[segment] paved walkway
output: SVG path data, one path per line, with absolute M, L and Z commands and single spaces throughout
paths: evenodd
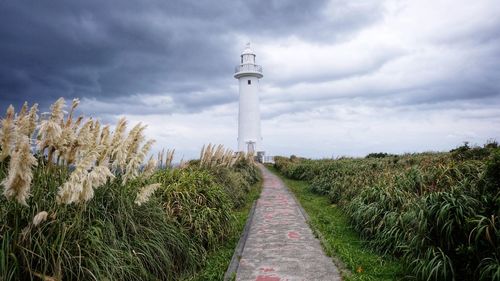
M 341 280 L 339 272 L 329 257 L 324 254 L 320 244 L 313 234 L 293 197 L 278 177 L 269 172 L 266 168 L 262 167 L 264 179 L 264 187 L 260 198 L 257 203 L 253 219 L 237 272 L 236 280 L 243 281 L 298 281 L 302 280 L 313 281 L 330 281 Z

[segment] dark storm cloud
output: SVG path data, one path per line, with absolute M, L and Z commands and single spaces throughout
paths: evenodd
M 335 22 L 321 15 L 325 1 L 162 1 L 19 1 L 8 0 L 0 2 L 0 108 L 5 108 L 10 102 L 19 105 L 24 101 L 39 102 L 45 106 L 60 96 L 96 98 L 110 102 L 119 97 L 129 97 L 136 94 L 171 95 L 180 108 L 190 107 L 195 111 L 211 104 L 227 102 L 237 98 L 236 93 L 228 93 L 224 99 L 220 94 L 200 100 L 199 95 L 191 93 L 207 92 L 211 89 L 225 90 L 234 82 L 230 74 L 237 59 L 239 48 L 236 35 L 281 37 L 293 34 L 314 40 L 334 40 L 333 33 L 342 34 L 372 20 L 373 17 L 358 17 L 354 20 L 344 14 L 344 21 L 340 15 Z M 116 107 L 116 112 L 123 110 Z M 366 8 L 360 7 L 359 12 Z
M 334 19 L 325 18 L 321 13 L 326 1 L 219 1 L 211 3 L 203 1 L 19 1 L 1 1 L 0 6 L 0 107 L 5 108 L 10 102 L 19 105 L 24 101 L 40 102 L 44 106 L 61 96 L 97 98 L 111 103 L 119 97 L 130 97 L 137 94 L 159 95 L 168 94 L 179 105 L 170 110 L 195 111 L 211 105 L 233 101 L 237 98 L 236 93 L 221 94 L 233 82 L 230 73 L 238 55 L 237 34 L 258 37 L 284 37 L 292 35 L 320 41 L 332 40 L 375 19 L 377 14 L 366 10 L 365 5 L 351 10 L 339 3 L 340 15 Z M 200 97 L 200 93 L 208 93 L 209 96 Z M 117 114 L 125 108 L 115 108 Z M 369 16 L 358 16 L 365 11 Z
M 80 97 L 90 102 L 84 109 L 95 114 L 151 114 L 180 112 L 184 113 L 199 112 L 212 106 L 237 101 L 237 92 L 231 73 L 237 62 L 242 40 L 255 38 L 262 41 L 293 37 L 313 45 L 330 45 L 344 42 L 365 28 L 376 24 L 385 14 L 379 1 L 294 1 L 290 0 L 216 1 L 96 1 L 22 1 L 0 0 L 0 110 L 4 110 L 10 102 L 19 107 L 23 101 L 38 102 L 44 107 L 62 95 L 67 98 Z M 467 63 L 444 78 L 415 83 L 377 78 L 377 84 L 362 85 L 362 79 L 352 83 L 352 89 L 303 92 L 291 90 L 290 97 L 287 92 L 295 85 L 306 83 L 311 85 L 377 75 L 388 64 L 410 54 L 396 48 L 384 47 L 378 52 L 357 60 L 365 48 L 349 51 L 354 60 L 340 67 L 303 73 L 299 70 L 289 75 L 272 78 L 273 70 L 266 70 L 266 83 L 283 91 L 286 98 L 301 102 L 264 115 L 269 118 L 289 110 L 298 111 L 311 109 L 307 102 L 330 102 L 340 98 L 384 99 L 394 104 L 407 105 L 498 97 L 500 90 L 498 82 L 500 51 L 498 40 L 499 29 L 493 20 L 491 25 L 452 32 L 436 29 L 434 43 L 445 48 L 476 50 L 483 49 L 478 56 L 469 58 Z M 170 98 L 155 104 L 141 99 L 154 96 Z M 402 72 L 414 73 L 411 67 L 403 66 Z M 285 102 L 278 94 L 274 99 L 280 102 Z M 427 74 L 414 72 L 417 77 Z
M 2 96 L 2 104 L 6 100 L 18 103 L 24 100 L 37 100 L 41 97 L 52 100 L 60 96 L 90 96 L 110 99 L 116 96 L 125 96 L 138 93 L 159 93 L 172 90 L 199 89 L 204 86 L 193 84 L 189 85 L 176 81 L 185 80 L 189 74 L 202 85 L 203 80 L 214 79 L 230 61 L 224 62 L 223 49 L 214 40 L 206 40 L 206 36 L 194 30 L 179 29 L 181 24 L 175 21 L 169 22 L 168 12 L 172 13 L 172 17 L 177 17 L 175 9 L 158 5 L 125 5 L 120 1 L 111 4 L 99 1 L 94 3 L 58 1 L 45 2 L 35 1 L 27 5 L 12 1 L 3 1 L 0 16 L 2 23 L 0 29 L 0 53 L 2 64 L 0 71 L 0 88 Z M 163 7 L 165 14 L 161 12 Z

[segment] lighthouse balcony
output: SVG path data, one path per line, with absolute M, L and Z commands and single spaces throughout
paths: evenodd
M 242 64 L 235 67 L 235 72 L 234 77 L 238 79 L 239 78 L 243 76 L 255 76 L 259 78 L 263 78 L 262 70 L 262 66 L 253 64 Z

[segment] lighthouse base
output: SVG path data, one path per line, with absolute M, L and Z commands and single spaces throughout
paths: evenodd
M 256 157 L 256 161 L 260 163 L 264 163 L 265 157 L 265 151 L 258 151 Z

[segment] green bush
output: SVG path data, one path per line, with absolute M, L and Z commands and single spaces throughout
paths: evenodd
M 254 163 L 242 154 L 236 154 L 222 146 L 205 145 L 199 161 L 193 161 L 190 166 L 158 171 L 158 166 L 170 167 L 174 151 L 160 152 L 156 161 L 154 157 L 146 158 L 154 142 L 144 135 L 145 126 L 140 123 L 128 130 L 126 118 L 119 119 L 113 131 L 93 118 L 72 118 L 80 100 L 74 99 L 66 112 L 66 101 L 60 97 L 52 106 L 48 118 L 38 119 L 38 104 L 28 107 L 27 101 L 17 113 L 12 105 L 7 108 L 6 115 L 0 121 L 0 136 L 2 148 L 0 152 L 0 184 L 4 192 L 0 198 L 0 280 L 175 280 L 193 272 L 204 264 L 206 252 L 223 242 L 234 227 L 234 212 L 258 175 Z M 222 166 L 226 172 L 216 173 Z
M 115 182 L 107 184 L 96 190 L 95 197 L 86 204 L 76 205 L 58 205 L 55 200 L 57 189 L 66 179 L 67 173 L 64 168 L 54 167 L 48 170 L 40 166 L 36 169 L 30 202 L 28 207 L 7 200 L 2 196 L 0 200 L 0 237 L 2 241 L 0 252 L 0 280 L 29 280 L 35 277 L 49 276 L 58 280 L 133 280 L 172 279 L 182 271 L 193 270 L 199 264 L 201 249 L 199 245 L 192 243 L 187 233 L 176 225 L 171 223 L 163 213 L 162 204 L 155 198 L 148 204 L 138 206 L 133 202 L 138 190 L 132 186 L 121 186 Z M 34 216 L 41 211 L 48 212 L 48 220 L 35 227 L 32 221 Z
M 223 241 L 227 234 L 231 232 L 232 224 L 232 210 L 233 206 L 228 195 L 222 186 L 216 183 L 213 176 L 205 170 L 187 169 L 185 170 L 175 170 L 157 175 L 156 180 L 162 184 L 159 193 L 164 210 L 168 217 L 181 227 L 186 229 L 192 238 L 199 241 L 198 243 L 208 247 L 212 247 Z
M 338 204 L 349 217 L 353 226 L 370 245 L 381 252 L 400 257 L 405 261 L 409 275 L 418 280 L 500 280 L 500 149 L 493 145 L 486 145 L 482 148 L 471 148 L 466 145 L 449 153 L 433 153 L 411 154 L 394 157 L 370 157 L 361 159 L 315 160 L 317 161 L 278 158 L 275 165 L 284 175 L 296 179 L 305 179 L 310 181 L 310 189 L 314 192 L 327 196 L 332 203 Z
M 244 197 L 250 187 L 250 181 L 259 176 L 257 168 L 251 163 L 241 163 L 239 168 L 228 168 L 222 173 L 194 167 L 174 170 L 159 170 L 150 179 L 130 181 L 127 185 L 122 185 L 119 177 L 95 190 L 94 198 L 87 203 L 66 205 L 56 203 L 57 188 L 68 178 L 68 171 L 62 166 L 46 167 L 41 159 L 35 169 L 31 195 L 27 207 L 0 196 L 0 280 L 36 280 L 48 277 L 57 280 L 175 280 L 195 272 L 204 262 L 207 251 L 221 244 L 234 227 L 234 209 L 242 199 L 233 197 L 234 190 L 240 192 L 238 197 Z M 147 203 L 138 206 L 135 201 L 139 187 L 151 182 L 161 182 L 161 186 Z M 42 211 L 48 212 L 47 220 L 35 226 L 33 222 L 34 216 Z M 0 163 L 0 180 L 6 176 L 7 160 Z

